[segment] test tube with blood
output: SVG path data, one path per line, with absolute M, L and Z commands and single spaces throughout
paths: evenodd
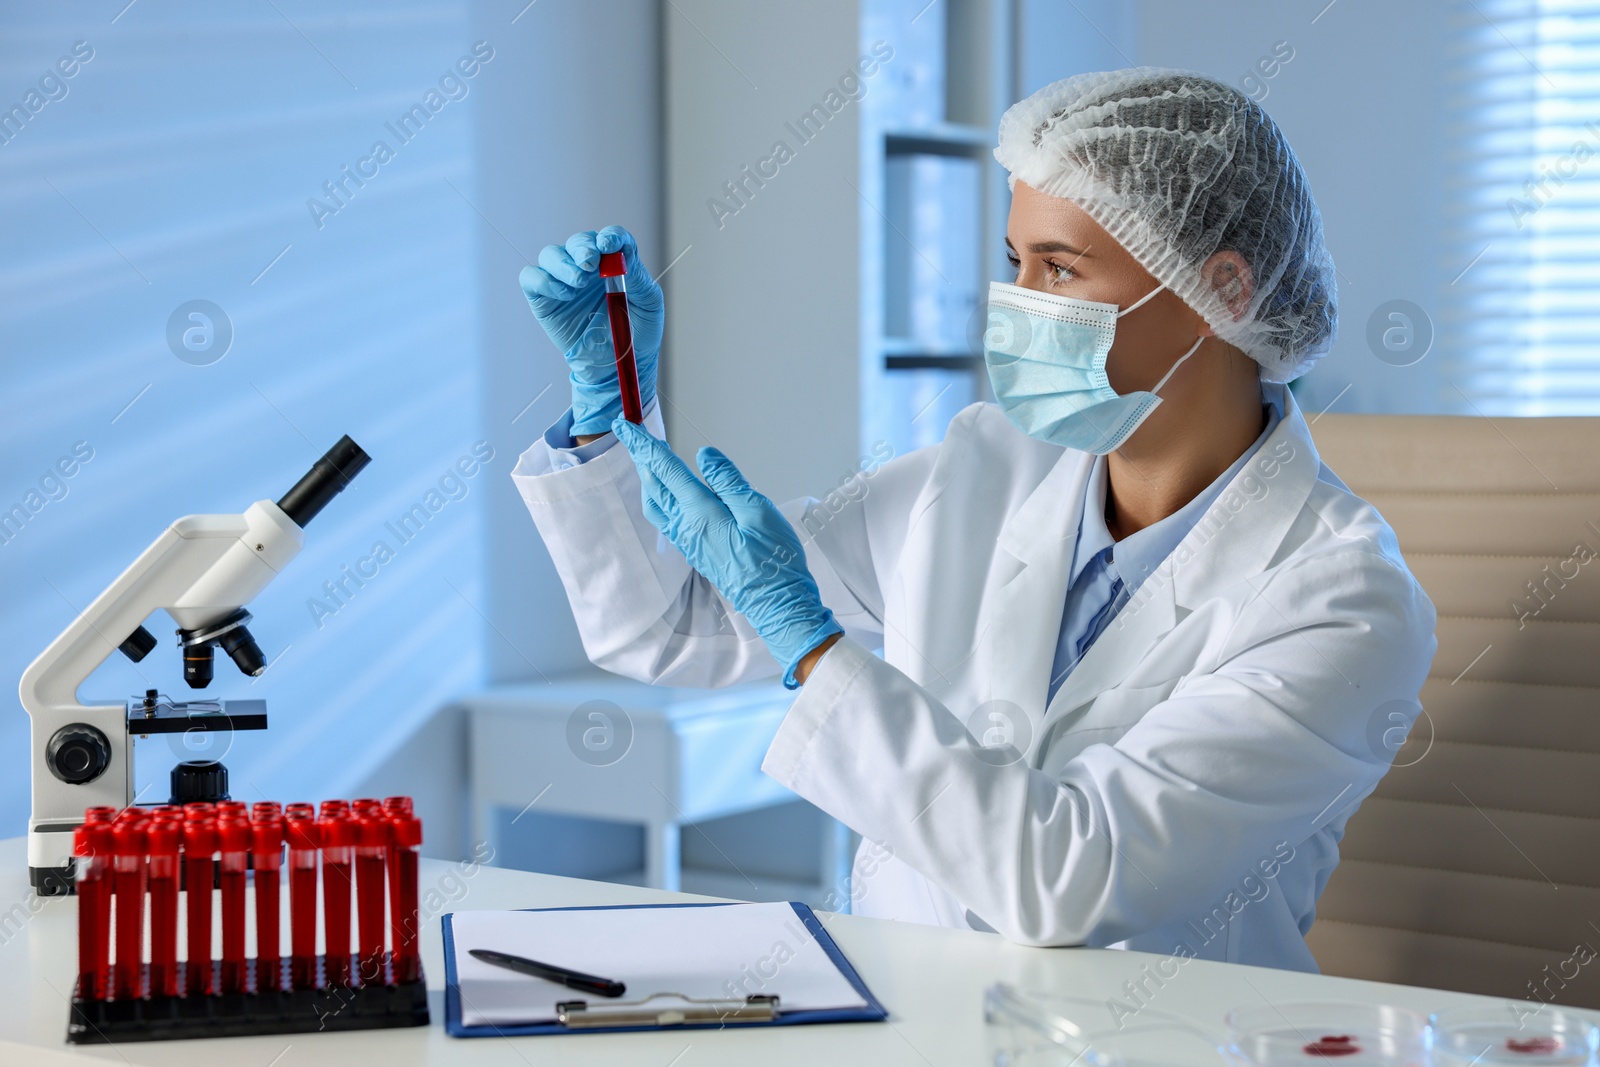
M 600 255 L 599 273 L 604 282 L 608 318 L 619 380 L 623 416 L 630 422 L 641 425 L 643 419 L 640 388 L 627 304 L 625 277 L 626 270 L 625 253 L 619 251 Z
M 175 818 L 161 817 L 152 821 L 147 836 L 149 861 L 148 876 L 150 919 L 150 949 L 149 996 L 154 997 L 175 997 L 177 993 L 177 941 L 181 823 Z
M 107 986 L 110 942 L 110 896 L 112 880 L 112 834 L 107 820 L 87 821 L 74 831 L 76 891 L 78 898 L 78 995 L 84 999 L 103 999 L 110 993 Z
M 314 810 L 310 804 L 292 804 L 287 807 L 287 835 L 289 866 L 291 922 L 291 982 L 294 989 L 316 988 L 317 880 L 317 852 L 320 841 Z
M 243 802 L 228 800 L 214 802 L 217 817 L 230 816 L 248 817 L 248 808 Z
M 384 984 L 385 902 L 385 877 L 388 825 L 382 814 L 381 805 L 364 806 L 357 820 L 358 832 L 355 856 L 358 909 L 358 940 L 361 983 L 365 985 Z
M 254 865 L 256 940 L 256 991 L 279 990 L 282 986 L 282 975 L 280 891 L 284 840 L 283 819 L 279 805 L 264 806 L 258 803 L 253 810 L 251 851 Z
M 353 889 L 352 868 L 352 848 L 356 834 L 356 824 L 338 807 L 331 808 L 325 803 L 317 825 L 321 848 L 323 877 L 326 978 L 329 986 L 347 986 L 351 984 L 351 914 Z
M 215 878 L 215 855 L 218 844 L 216 819 L 190 805 L 183 829 L 184 872 L 186 903 L 186 969 L 185 992 L 187 996 L 210 995 L 215 992 L 212 947 L 212 903 Z
M 248 821 L 238 816 L 229 816 L 218 821 L 222 937 L 221 993 L 241 993 L 246 991 L 245 934 L 246 926 L 245 883 L 252 828 Z
M 422 824 L 411 812 L 397 811 L 389 815 L 391 868 L 393 875 L 390 882 L 390 916 L 394 977 L 397 982 L 416 982 L 420 979 L 419 934 L 419 883 L 418 879 L 419 847 L 422 842 Z
M 148 822 L 136 813 L 115 823 L 113 827 L 113 858 L 115 893 L 115 923 L 116 961 L 114 969 L 114 995 L 117 1000 L 139 999 L 143 994 L 141 976 L 143 960 L 144 911 L 146 888 L 146 842 Z
M 392 820 L 396 815 L 404 814 L 408 815 L 413 814 L 413 805 L 412 798 L 408 796 L 391 796 L 384 798 L 381 807 L 384 819 Z M 387 880 L 392 898 L 397 883 L 399 851 L 392 847 L 387 850 L 386 861 Z M 393 905 L 391 900 L 391 925 L 394 921 Z

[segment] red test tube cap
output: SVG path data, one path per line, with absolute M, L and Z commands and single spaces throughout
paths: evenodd
M 284 809 L 285 815 L 290 818 L 315 818 L 316 809 L 313 804 L 302 802 L 293 802 L 286 805 Z
M 384 811 L 392 813 L 402 812 L 408 814 L 414 811 L 413 799 L 409 796 L 391 796 L 385 798 L 382 803 Z
M 216 812 L 219 817 L 225 815 L 246 815 L 248 811 L 247 805 L 240 801 L 225 800 L 216 802 Z
M 214 817 L 217 813 L 217 805 L 211 802 L 199 801 L 188 802 L 183 806 L 184 818 L 188 820 L 206 817 Z
M 185 850 L 196 857 L 209 858 L 210 854 L 217 850 L 218 836 L 215 820 L 208 818 L 193 818 L 186 820 L 183 829 L 183 841 Z
M 280 850 L 284 841 L 284 828 L 281 819 L 262 819 L 251 823 L 253 851 L 259 854 L 269 854 Z
M 176 856 L 178 853 L 181 834 L 181 823 L 174 819 L 158 819 L 151 824 L 147 832 L 148 849 L 151 854 Z
M 119 856 L 142 856 L 146 844 L 148 821 L 141 819 L 131 819 L 120 822 L 113 827 L 114 853 Z
M 242 852 L 248 850 L 251 842 L 251 825 L 243 819 L 227 818 L 219 821 L 217 827 L 219 850 L 223 852 Z
M 616 252 L 601 254 L 599 268 L 599 276 L 603 278 L 625 275 L 626 270 L 623 251 Z
M 358 832 L 356 822 L 345 816 L 326 816 L 318 821 L 318 829 L 322 847 L 326 848 L 347 847 L 355 844 Z
M 357 844 L 363 847 L 382 847 L 388 844 L 389 840 L 388 822 L 374 813 L 367 813 L 357 820 L 358 831 Z
M 390 842 L 398 848 L 412 848 L 422 845 L 422 821 L 407 814 L 392 816 L 389 821 Z
M 320 848 L 322 839 L 318 822 L 312 818 L 290 815 L 287 821 L 287 840 L 289 849 L 301 851 Z
M 109 823 L 116 817 L 117 809 L 109 806 L 97 806 L 87 808 L 85 812 L 85 823 Z

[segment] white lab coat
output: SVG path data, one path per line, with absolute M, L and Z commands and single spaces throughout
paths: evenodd
M 795 501 L 782 508 L 806 541 L 806 561 L 847 635 L 823 656 L 786 716 L 763 764 L 765 772 L 864 836 L 850 893 L 857 913 L 995 931 L 1017 942 L 1045 946 L 1088 944 L 1315 971 L 1304 940 L 1348 818 L 1390 766 L 1397 722 L 1409 723 L 1434 650 L 1434 608 L 1405 566 L 1390 526 L 1320 462 L 1298 405 L 1284 394 L 1285 417 L 1214 505 L 1116 617 L 1045 706 L 1086 480 L 1095 457 L 1025 437 L 991 404 L 974 404 L 956 415 L 942 444 L 892 459 L 828 502 Z M 575 467 L 540 440 L 521 457 L 513 476 L 562 578 L 589 658 L 608 671 L 656 684 L 715 688 L 779 671 L 754 631 L 643 517 L 637 471 L 621 445 Z M 1026 751 L 1013 762 L 973 741 L 994 728 Z

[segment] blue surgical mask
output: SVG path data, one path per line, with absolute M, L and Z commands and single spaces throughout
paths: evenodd
M 1152 390 L 1119 395 L 1109 384 L 1106 366 L 1118 319 L 1143 305 L 1163 289 L 1159 286 L 1124 310 L 1112 305 L 1056 295 L 1001 282 L 990 282 L 984 356 L 994 395 L 1007 417 L 1020 431 L 1042 441 L 1097 454 L 1106 454 L 1120 448 L 1162 400 L 1156 393 L 1200 346 L 1202 337 L 1178 359 Z

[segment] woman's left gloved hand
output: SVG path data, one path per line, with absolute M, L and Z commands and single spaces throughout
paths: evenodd
M 733 463 L 717 449 L 703 446 L 696 457 L 703 483 L 667 445 L 642 428 L 619 418 L 611 428 L 629 451 L 640 474 L 645 515 L 754 627 L 784 670 L 783 681 L 787 688 L 798 688 L 793 674 L 801 659 L 830 635 L 844 632 L 820 599 L 818 588 L 805 563 L 803 548 L 796 532 L 768 497 L 754 491 Z

